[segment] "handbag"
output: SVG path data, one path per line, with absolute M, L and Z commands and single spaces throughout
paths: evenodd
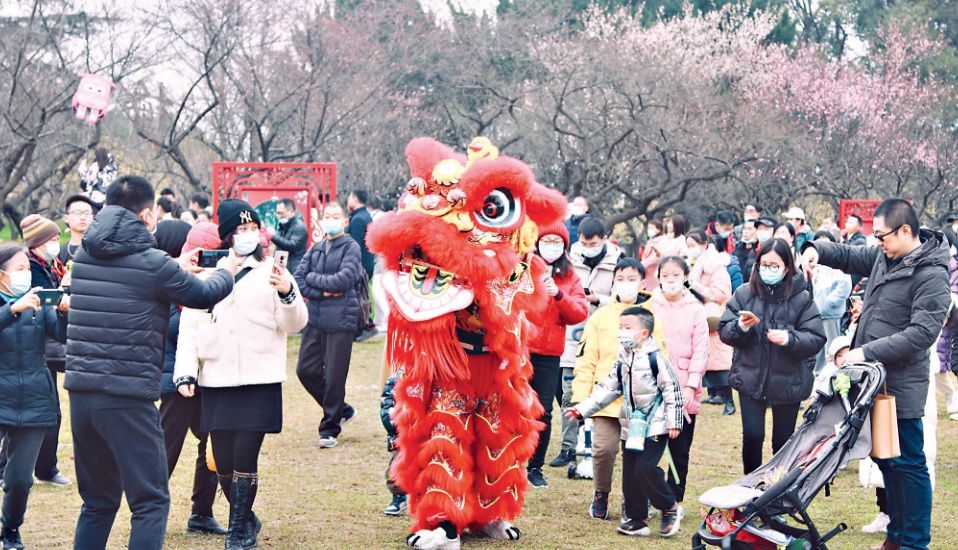
M 644 444 L 649 432 L 650 424 L 663 400 L 661 391 L 657 394 L 655 399 L 647 412 L 644 412 L 636 408 L 632 398 L 633 394 L 632 389 L 632 378 L 630 373 L 629 386 L 629 399 L 631 412 L 629 416 L 627 427 L 627 437 L 625 443 L 625 449 L 640 452 L 644 450 Z M 649 365 L 655 379 L 658 375 L 658 367 L 657 360 L 654 353 L 648 355 Z
M 897 420 L 896 404 L 895 397 L 887 393 L 887 383 L 883 392 L 874 399 L 871 412 L 872 446 L 871 457 L 877 459 L 891 459 L 901 456 Z

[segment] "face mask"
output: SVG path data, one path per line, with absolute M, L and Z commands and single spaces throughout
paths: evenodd
M 15 299 L 19 298 L 28 292 L 32 287 L 32 273 L 28 270 L 21 271 L 11 272 L 2 271 L 7 274 L 10 280 L 7 284 L 9 293 L 8 296 Z
M 323 219 L 320 223 L 321 227 L 323 231 L 327 236 L 334 237 L 341 233 L 343 230 L 343 224 L 342 220 L 329 220 Z
M 278 218 L 278 220 L 279 224 L 283 225 L 287 224 L 290 220 L 292 218 Z
M 569 210 L 572 217 L 580 217 L 584 215 L 586 211 L 583 207 L 579 206 L 570 206 Z
M 763 242 L 773 237 L 773 232 L 765 232 L 759 231 L 757 234 L 758 240 Z
M 657 228 L 653 227 L 649 227 L 647 231 L 647 236 L 651 239 L 655 237 L 659 234 L 659 230 Z
M 701 248 L 693 247 L 695 248 L 688 248 L 688 249 L 687 253 L 689 258 L 694 259 L 698 259 L 701 255 L 703 251 Z
M 760 277 L 765 284 L 770 286 L 774 286 L 780 283 L 784 277 L 784 270 L 776 268 L 760 268 L 759 273 Z
M 727 231 L 723 231 L 725 232 L 721 232 L 718 234 L 720 238 L 725 239 L 726 239 L 730 236 L 731 232 Z
M 604 245 L 596 247 L 582 247 L 581 251 L 582 255 L 588 258 L 595 258 L 601 255 L 605 247 Z
M 51 261 L 59 255 L 60 251 L 60 244 L 57 242 L 50 242 L 45 245 L 45 252 L 44 256 L 47 261 Z
M 672 281 L 668 282 L 662 282 L 660 286 L 664 295 L 668 297 L 674 297 L 680 295 L 684 287 L 684 283 L 680 281 Z
M 612 290 L 613 296 L 617 296 L 620 302 L 629 303 L 635 303 L 637 299 L 640 288 L 640 283 L 636 281 L 637 282 L 620 282 L 614 283 Z
M 631 331 L 625 329 L 621 329 L 618 333 L 618 339 L 621 346 L 626 350 L 631 350 L 635 348 L 638 342 Z
M 538 250 L 540 255 L 546 262 L 550 264 L 560 258 L 564 254 L 565 248 L 563 243 L 549 243 L 540 241 L 538 244 Z
M 753 238 L 749 239 L 743 238 L 743 242 L 746 244 L 752 244 L 756 243 L 757 239 L 758 238 Z
M 233 250 L 240 256 L 247 256 L 253 253 L 259 244 L 259 233 L 256 231 L 247 231 L 247 232 L 235 234 L 233 240 Z

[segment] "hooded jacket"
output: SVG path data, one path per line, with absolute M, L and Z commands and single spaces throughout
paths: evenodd
M 44 306 L 38 313 L 28 309 L 20 314 L 14 314 L 11 310 L 12 302 L 5 302 L 0 297 L 0 425 L 7 427 L 51 427 L 57 425 L 59 406 L 52 376 L 44 361 L 45 343 L 48 339 L 61 342 L 65 340 L 66 318 L 58 314 L 54 308 Z
M 620 349 L 615 365 L 606 378 L 600 382 L 590 396 L 574 408 L 584 417 L 591 417 L 613 403 L 621 403 L 619 415 L 621 427 L 620 439 L 627 440 L 629 419 L 633 410 L 639 410 L 648 415 L 657 395 L 662 394 L 662 402 L 652 418 L 648 419 L 649 427 L 647 437 L 656 437 L 664 434 L 670 429 L 682 429 L 684 420 L 683 403 L 680 380 L 664 353 L 660 352 L 654 341 L 650 337 L 640 349 L 632 350 Z M 650 358 L 655 355 L 658 373 L 653 373 Z
M 942 233 L 922 228 L 918 234 L 922 245 L 890 266 L 880 247 L 854 246 L 820 242 L 810 243 L 819 252 L 819 263 L 844 271 L 849 274 L 869 278 L 863 308 L 853 342 L 852 349 L 862 348 L 866 360 L 882 362 L 885 368 L 888 392 L 896 397 L 896 408 L 899 419 L 914 419 L 923 417 L 929 382 L 929 354 L 942 327 L 951 302 L 948 273 L 949 249 Z
M 685 289 L 679 299 L 672 301 L 666 298 L 660 289 L 653 294 L 653 306 L 656 323 L 663 326 L 664 336 L 668 351 L 668 358 L 678 377 L 682 388 L 688 387 L 694 389 L 694 397 L 691 402 L 685 404 L 685 410 L 691 415 L 697 415 L 700 411 L 701 403 L 700 399 L 702 380 L 707 368 L 710 344 L 708 324 L 704 305 Z
M 813 362 L 806 361 L 817 354 L 826 343 L 824 328 L 813 299 L 806 289 L 806 282 L 802 274 L 795 274 L 789 293 L 785 283 L 770 289 L 766 297 L 755 295 L 750 285 L 743 285 L 734 295 L 720 321 L 719 333 L 722 341 L 735 349 L 729 379 L 731 386 L 752 399 L 766 400 L 773 404 L 799 403 L 810 395 L 813 385 Z M 745 331 L 739 324 L 739 312 L 744 310 L 754 312 L 761 322 Z M 788 331 L 788 342 L 782 347 L 767 340 L 768 329 L 784 329 Z
M 572 403 L 582 402 L 591 394 L 595 387 L 607 377 L 614 367 L 620 347 L 618 339 L 619 325 L 619 318 L 622 312 L 629 307 L 638 306 L 654 312 L 649 294 L 640 291 L 637 304 L 628 304 L 616 301 L 598 309 L 586 322 L 573 371 L 574 377 L 572 384 Z M 614 401 L 595 415 L 607 417 L 618 417 L 622 405 L 620 401 Z M 661 323 L 657 318 L 652 336 L 659 349 L 665 350 L 664 334 Z
M 719 253 L 711 246 L 700 257 L 691 270 L 689 280 L 692 289 L 699 293 L 705 302 L 706 316 L 713 319 L 713 330 L 715 325 L 714 319 L 720 318 L 732 294 L 732 287 L 731 278 L 728 271 L 728 262 L 731 256 L 724 253 Z M 732 350 L 720 338 L 717 331 L 709 334 L 710 345 L 707 371 L 727 371 L 731 368 L 732 360 Z
M 218 270 L 205 282 L 186 272 L 167 253 L 155 248 L 155 240 L 146 226 L 135 214 L 119 206 L 107 206 L 98 215 L 84 236 L 81 249 L 75 255 L 72 276 L 70 320 L 67 335 L 67 361 L 64 387 L 71 392 L 95 392 L 154 401 L 160 397 L 160 382 L 171 302 L 194 308 L 209 309 L 229 294 L 233 287 L 233 277 L 224 270 Z
M 570 265 L 563 275 L 553 275 L 554 281 L 560 292 L 554 297 L 550 297 L 548 304 L 541 317 L 533 320 L 541 331 L 540 336 L 529 342 L 530 353 L 552 356 L 562 356 L 565 349 L 567 327 L 585 322 L 590 308 L 581 283 L 573 267 Z M 556 235 L 562 238 L 566 247 L 569 247 L 569 237 L 563 224 L 558 223 L 551 226 L 540 228 L 540 236 Z

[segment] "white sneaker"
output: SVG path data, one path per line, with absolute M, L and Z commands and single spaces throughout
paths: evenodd
M 483 527 L 483 533 L 496 540 L 503 540 L 514 541 L 519 539 L 521 535 L 520 531 L 510 523 L 504 520 L 496 520 Z
M 958 413 L 957 413 L 949 416 L 950 420 L 954 421 L 958 421 Z
M 338 442 L 336 437 L 328 436 L 319 438 L 319 445 L 318 443 L 319 448 L 323 449 L 327 449 L 332 448 L 336 446 Z
M 861 531 L 865 533 L 887 533 L 887 528 L 890 522 L 890 517 L 884 513 L 879 513 L 877 517 L 869 524 L 862 527 Z
M 460 550 L 460 536 L 453 539 L 447 538 L 445 531 L 441 526 L 431 530 L 424 529 L 410 535 L 406 538 L 406 544 L 411 548 L 422 550 Z

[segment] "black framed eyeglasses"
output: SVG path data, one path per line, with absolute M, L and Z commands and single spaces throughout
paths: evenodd
M 905 224 L 901 224 L 893 229 L 883 234 L 874 234 L 875 239 L 880 242 L 884 242 L 884 239 L 893 234 L 897 233 Z

